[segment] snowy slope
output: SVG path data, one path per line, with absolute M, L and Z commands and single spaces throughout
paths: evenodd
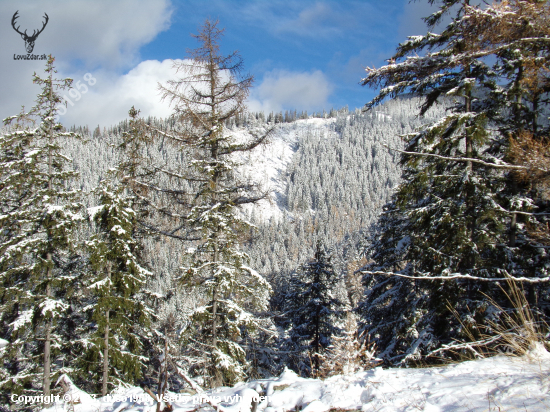
M 270 135 L 267 144 L 259 146 L 249 153 L 241 154 L 236 160 L 243 165 L 239 168 L 244 175 L 259 185 L 264 191 L 269 192 L 269 196 L 254 206 L 255 212 L 260 220 L 267 221 L 271 218 L 280 219 L 287 213 L 284 201 L 286 194 L 285 176 L 288 165 L 298 148 L 299 139 L 303 136 L 314 131 L 328 137 L 336 133 L 330 129 L 337 119 L 333 118 L 324 119 L 318 118 L 297 120 L 291 123 L 281 123 L 276 125 Z M 227 132 L 235 136 L 236 140 L 245 140 L 250 131 L 239 129 Z M 245 209 L 249 211 L 251 208 Z
M 209 404 L 202 402 L 206 399 L 218 405 L 220 411 L 237 412 L 249 411 L 252 398 L 261 395 L 268 398 L 260 402 L 257 411 L 280 412 L 293 410 L 297 407 L 304 412 L 323 412 L 333 409 L 372 411 L 427 411 L 431 412 L 448 411 L 550 411 L 550 354 L 539 347 L 528 356 L 519 358 L 501 356 L 440 367 L 420 369 L 385 369 L 379 368 L 351 375 L 337 376 L 322 380 L 300 378 L 294 372 L 286 370 L 279 378 L 258 380 L 213 392 L 206 392 L 201 399 L 196 395 L 170 394 L 175 412 L 194 411 L 202 404 L 207 411 Z M 156 410 L 156 402 L 140 388 L 118 389 L 109 397 L 91 400 L 81 396 L 84 402 L 74 405 L 75 412 L 119 411 L 136 411 L 151 412 Z M 59 402 L 44 411 L 51 412 L 65 410 L 63 402 Z

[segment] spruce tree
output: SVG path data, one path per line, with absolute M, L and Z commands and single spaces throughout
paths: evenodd
M 318 242 L 313 260 L 303 265 L 299 271 L 292 276 L 288 293 L 286 297 L 287 304 L 285 309 L 290 325 L 288 333 L 292 348 L 296 351 L 296 355 L 293 366 L 298 372 L 316 376 L 319 372 L 323 362 L 325 349 L 333 343 L 333 338 L 340 333 L 341 329 L 339 324 L 343 314 L 343 304 L 335 295 L 335 288 L 339 279 L 332 266 L 330 257 L 326 255 L 323 246 Z
M 547 69 L 550 56 L 550 47 L 546 44 L 550 33 L 550 4 L 546 1 L 516 0 L 495 5 L 487 10 L 473 10 L 471 27 L 476 29 L 470 34 L 477 41 L 497 50 L 494 70 L 499 75 L 501 87 L 490 96 L 502 107 L 495 121 L 499 133 L 500 157 L 506 162 L 522 165 L 524 169 L 506 171 L 504 175 L 507 183 L 500 193 L 501 203 L 510 215 L 507 234 L 508 262 L 506 269 L 513 277 L 548 278 L 548 257 L 543 248 L 546 242 L 541 234 L 548 231 L 546 212 L 548 208 L 544 193 L 544 159 L 548 150 L 548 123 L 544 114 L 548 109 L 550 86 Z M 547 296 L 545 288 L 530 283 L 527 287 L 530 305 L 539 305 Z
M 44 78 L 34 73 L 33 82 L 42 88 L 35 105 L 29 112 L 5 119 L 4 123 L 12 126 L 10 131 L 2 137 L 0 144 L 2 188 L 0 192 L 1 221 L 2 231 L 0 249 L 0 288 L 2 321 L 2 333 L 9 342 L 8 348 L 3 353 L 3 362 L 9 372 L 9 378 L 2 381 L 3 394 L 20 393 L 41 389 L 45 397 L 50 394 L 52 381 L 63 365 L 57 361 L 67 343 L 60 335 L 60 320 L 68 309 L 67 300 L 68 285 L 74 280 L 74 273 L 67 270 L 73 247 L 73 234 L 81 218 L 77 191 L 70 186 L 75 174 L 70 165 L 71 161 L 61 152 L 61 141 L 74 138 L 76 134 L 63 132 L 63 126 L 55 121 L 61 98 L 58 91 L 71 87 L 71 79 L 60 80 L 55 78 L 54 59 L 51 55 L 47 61 Z M 37 383 L 40 376 L 43 384 Z
M 509 150 L 528 127 L 538 130 L 537 114 L 542 108 L 545 80 L 542 68 L 547 60 L 548 3 L 520 0 L 481 7 L 470 5 L 468 0 L 431 1 L 440 5 L 440 9 L 425 20 L 432 29 L 448 11 L 457 13 L 440 34 L 431 32 L 424 36 L 414 36 L 400 46 L 387 65 L 379 69 L 370 69 L 362 84 L 382 87 L 378 96 L 366 106 L 372 107 L 386 98 L 412 93 L 425 97 L 419 114 L 426 113 L 439 102 L 450 108 L 447 116 L 405 137 L 406 150 L 402 151 L 403 181 L 395 195 L 391 210 L 381 219 L 380 232 L 368 252 L 374 261 L 365 271 L 366 299 L 362 306 L 366 329 L 376 334 L 388 359 L 414 359 L 453 339 L 463 337 L 464 327 L 479 335 L 477 326 L 487 322 L 487 294 L 504 306 L 496 284 L 490 280 L 510 276 L 543 275 L 545 270 L 524 270 L 544 263 L 544 259 L 525 256 L 529 241 L 518 221 L 518 215 L 533 224 L 532 201 L 525 185 L 522 190 L 515 173 L 526 168 L 516 166 Z M 391 277 L 408 276 L 415 279 L 387 279 L 384 273 Z M 395 305 L 398 300 L 405 300 L 409 305 Z M 516 240 L 522 238 L 521 253 Z
M 441 1 L 440 9 L 426 20 L 432 28 L 454 5 L 455 16 L 440 34 L 429 33 L 424 36 L 415 36 L 400 45 L 396 53 L 383 68 L 369 70 L 362 84 L 382 87 L 380 93 L 367 107 L 372 107 L 387 97 L 395 97 L 409 92 L 425 97 L 419 114 L 424 114 L 439 101 L 449 107 L 449 114 L 405 137 L 406 148 L 401 157 L 403 182 L 394 197 L 395 209 L 390 212 L 394 222 L 400 230 L 381 235 L 391 242 L 389 251 L 399 250 L 397 272 L 426 279 L 419 287 L 407 281 L 381 278 L 374 283 L 367 277 L 366 281 L 370 289 L 364 307 L 372 313 L 373 305 L 386 308 L 397 322 L 388 321 L 392 337 L 386 346 L 396 351 L 403 339 L 409 359 L 424 354 L 450 339 L 459 337 L 460 324 L 468 324 L 486 308 L 485 298 L 478 292 L 487 292 L 488 282 L 478 283 L 467 280 L 427 280 L 432 277 L 442 277 L 458 274 L 487 279 L 502 277 L 498 266 L 506 255 L 499 245 L 506 228 L 507 215 L 499 203 L 499 193 L 505 184 L 499 169 L 491 165 L 499 162 L 491 152 L 497 149 L 489 131 L 489 122 L 494 119 L 498 108 L 488 96 L 499 88 L 497 76 L 488 63 L 479 45 L 470 41 L 468 18 L 474 9 L 467 1 Z M 378 260 L 372 265 L 388 272 L 393 257 L 379 248 L 386 242 L 377 242 L 373 254 Z M 416 304 L 411 314 L 409 305 L 395 307 L 397 292 Z M 366 316 L 366 322 L 381 322 L 378 316 Z M 368 328 L 375 331 L 379 327 L 371 323 Z M 405 335 L 398 327 L 407 326 Z M 455 319 L 455 313 L 459 314 L 460 320 Z
M 132 207 L 132 198 L 126 195 L 123 185 L 116 188 L 110 180 L 103 180 L 96 190 L 100 205 L 90 209 L 90 216 L 95 224 L 96 232 L 87 243 L 89 253 L 91 276 L 88 277 L 87 288 L 93 296 L 92 301 L 85 306 L 93 328 L 91 335 L 80 341 L 81 369 L 87 373 L 88 380 L 101 383 L 101 392 L 104 397 L 110 385 L 115 387 L 122 383 L 135 384 L 141 376 L 142 362 L 143 330 L 150 326 L 150 313 L 144 298 L 143 289 L 150 272 L 144 268 L 140 245 L 136 237 L 136 213 Z
M 364 274 L 362 282 L 365 292 L 364 296 L 356 309 L 360 316 L 361 322 L 360 332 L 370 337 L 381 352 L 377 355 L 388 363 L 392 363 L 408 352 L 414 339 L 419 337 L 417 324 L 419 320 L 420 306 L 426 293 L 425 289 L 420 289 L 415 282 L 420 282 L 396 276 L 380 276 L 382 272 L 399 273 L 407 268 L 406 253 L 412 241 L 411 232 L 408 227 L 408 220 L 394 202 L 386 205 L 378 221 L 371 226 L 365 257 L 371 263 L 362 268 L 370 273 Z

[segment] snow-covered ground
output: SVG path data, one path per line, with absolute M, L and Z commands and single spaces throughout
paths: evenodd
M 167 393 L 175 412 L 194 411 L 202 404 L 205 410 L 213 410 L 205 400 L 217 405 L 220 411 L 235 412 L 250 411 L 252 398 L 261 396 L 257 410 L 267 412 L 298 410 L 305 412 L 322 412 L 331 410 L 392 411 L 550 411 L 550 354 L 540 347 L 526 357 L 515 357 L 499 356 L 438 367 L 418 369 L 386 369 L 378 368 L 350 375 L 336 376 L 323 380 L 301 378 L 287 369 L 280 377 L 254 381 L 236 386 L 203 393 L 202 398 L 198 395 Z M 82 401 L 74 405 L 74 412 L 138 411 L 149 412 L 156 411 L 156 402 L 139 387 L 115 390 L 109 397 L 94 399 L 73 387 L 73 394 Z M 67 405 L 61 400 L 44 411 L 67 411 Z

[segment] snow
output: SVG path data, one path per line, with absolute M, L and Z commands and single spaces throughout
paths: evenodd
M 90 207 L 87 210 L 87 211 L 91 219 L 94 219 L 96 215 L 102 212 L 105 206 L 101 205 L 100 206 Z
M 62 312 L 67 309 L 67 304 L 61 301 L 49 298 L 47 298 L 42 302 L 40 303 L 39 308 L 40 306 L 42 316 L 46 316 L 48 315 L 55 317 L 55 315 Z
M 76 386 L 66 374 L 62 374 L 56 382 L 56 386 L 61 386 L 67 389 L 64 394 L 63 399 L 68 401 L 74 404 L 85 406 L 86 410 L 97 410 L 100 402 L 96 400 L 90 395 L 76 387 Z M 56 403 L 52 406 L 56 412 L 59 410 Z M 76 412 L 76 406 L 74 411 Z
M 15 330 L 17 330 L 23 327 L 32 323 L 32 320 L 33 314 L 32 310 L 28 310 L 19 314 L 15 321 L 10 324 L 11 327 Z
M 269 139 L 269 144 L 259 146 L 250 152 L 241 154 L 238 154 L 239 160 L 242 164 L 239 169 L 243 175 L 258 183 L 264 191 L 271 192 L 267 199 L 261 201 L 254 206 L 256 210 L 263 220 L 267 221 L 272 217 L 278 219 L 282 217 L 284 213 L 284 207 L 277 201 L 284 196 L 285 192 L 284 174 L 296 150 L 297 138 L 296 134 L 289 130 L 284 124 L 275 129 Z M 244 206 L 249 213 L 251 210 L 251 206 Z
M 332 128 L 337 118 L 310 118 L 308 119 L 301 119 L 291 123 L 281 123 L 277 124 L 268 138 L 268 143 L 257 147 L 246 153 L 238 153 L 235 160 L 242 164 L 239 168 L 241 174 L 260 185 L 263 190 L 269 192 L 269 196 L 253 206 L 261 221 L 268 221 L 272 218 L 279 221 L 287 214 L 283 199 L 286 197 L 286 170 L 298 148 L 299 137 L 315 132 L 330 137 L 336 136 Z M 245 140 L 249 132 L 245 130 L 230 131 L 237 141 Z M 245 205 L 244 209 L 251 213 L 251 205 Z
M 430 368 L 377 368 L 359 373 L 331 377 L 324 380 L 302 378 L 287 369 L 278 378 L 262 379 L 239 384 L 233 388 L 221 388 L 198 395 L 167 393 L 164 399 L 172 404 L 174 412 L 185 412 L 195 410 L 201 403 L 206 411 L 210 407 L 205 400 L 218 407 L 221 412 L 238 412 L 249 411 L 251 403 L 255 398 L 258 404 L 257 411 L 280 412 L 292 410 L 300 410 L 310 412 L 323 412 L 334 409 L 389 412 L 400 411 L 428 411 L 433 412 L 464 411 L 515 410 L 541 411 L 550 409 L 550 355 L 541 344 L 537 344 L 525 357 L 510 357 L 502 355 L 483 359 Z M 156 400 L 139 388 L 119 388 L 107 397 L 94 399 L 66 381 L 72 392 L 82 400 L 74 406 L 74 412 L 87 412 L 124 410 L 130 412 L 151 412 L 156 410 Z M 60 401 L 43 411 L 51 412 L 63 410 L 63 402 Z

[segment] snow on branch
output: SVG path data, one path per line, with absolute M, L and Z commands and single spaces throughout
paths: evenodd
M 134 191 L 134 195 L 138 198 L 146 202 L 147 202 L 148 205 L 152 207 L 156 210 L 165 214 L 168 216 L 175 218 L 185 218 L 186 216 L 170 212 L 163 207 L 156 206 L 150 199 L 135 192 Z M 144 186 L 150 188 L 154 188 L 153 186 L 140 182 L 136 180 L 133 180 L 133 182 L 139 185 Z
M 400 273 L 379 271 L 360 271 L 358 272 L 364 274 L 376 275 L 395 276 L 413 280 L 445 280 L 443 281 L 459 279 L 482 281 L 488 282 L 507 281 L 522 282 L 534 284 L 539 283 L 545 283 L 550 282 L 550 276 L 541 278 L 531 278 L 519 277 L 521 278 L 514 277 L 508 274 L 506 277 L 498 278 L 487 278 L 457 273 L 452 273 L 447 276 L 415 276 L 405 275 Z
M 202 393 L 205 391 L 201 387 L 184 372 L 182 368 L 181 368 L 171 359 L 169 359 L 170 362 L 173 368 L 175 369 L 176 373 L 186 381 L 196 393 Z
M 429 353 L 428 357 L 434 356 L 437 354 L 448 351 L 456 351 L 464 349 L 467 349 L 471 351 L 478 357 L 483 357 L 473 347 L 478 347 L 489 346 L 497 341 L 502 337 L 499 335 L 496 336 L 492 336 L 486 339 L 480 340 L 475 342 L 455 343 L 447 344 Z
M 507 164 L 508 163 L 499 164 L 491 163 L 478 159 L 474 158 L 456 157 L 451 157 L 445 156 L 429 153 L 423 153 L 406 151 L 390 147 L 385 144 L 383 145 L 390 150 L 399 152 L 405 154 L 414 156 L 433 157 L 440 159 L 452 161 L 465 162 L 463 163 L 470 162 L 480 164 L 484 166 L 503 169 L 520 170 L 528 170 L 528 168 L 524 166 Z
M 497 205 L 499 210 L 505 213 L 510 214 L 516 214 L 528 216 L 543 216 L 550 215 L 550 213 L 543 212 L 537 213 L 528 212 L 518 211 L 511 211 L 504 208 L 498 205 Z

